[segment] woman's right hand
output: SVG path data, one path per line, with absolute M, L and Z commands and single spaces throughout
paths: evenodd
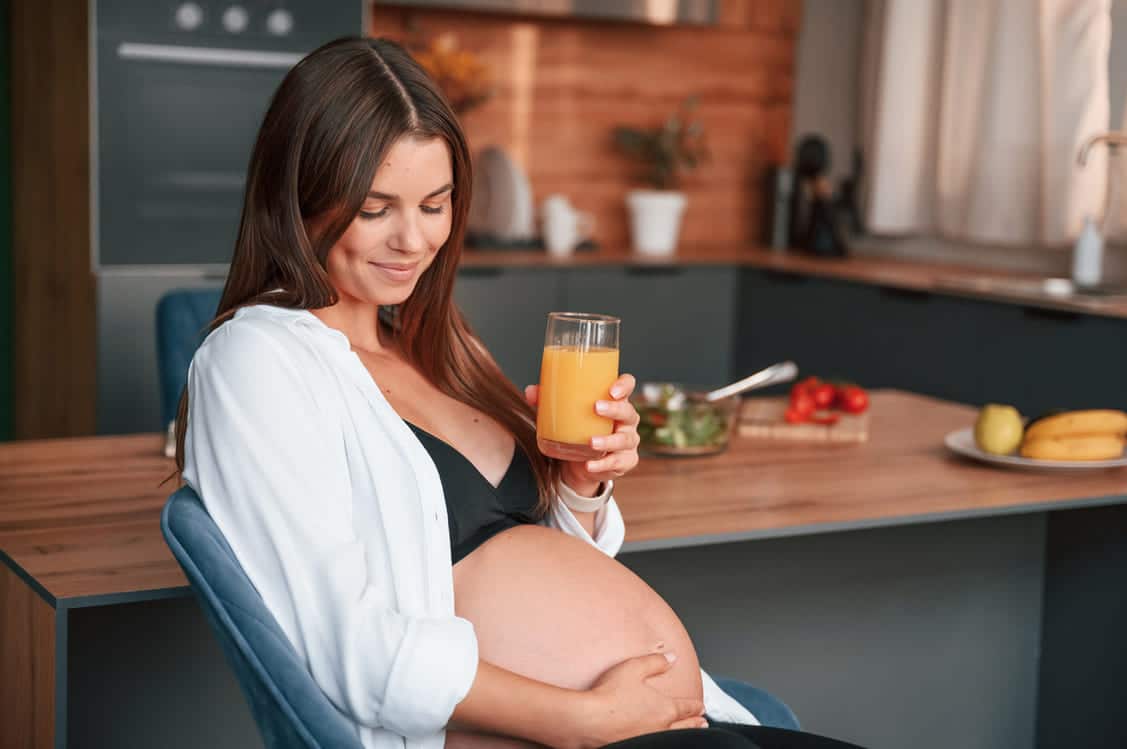
M 706 727 L 707 723 L 703 717 L 703 703 L 700 699 L 670 697 L 650 686 L 647 681 L 666 672 L 672 667 L 675 657 L 672 653 L 655 653 L 626 660 L 604 672 L 589 690 L 584 692 L 581 722 L 582 732 L 577 745 L 583 749 L 602 746 L 639 735 L 672 729 Z

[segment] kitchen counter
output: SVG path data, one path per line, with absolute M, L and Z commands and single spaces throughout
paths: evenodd
M 1127 470 L 1044 474 L 1001 470 L 965 462 L 946 453 L 942 443 L 945 433 L 973 422 L 975 411 L 968 407 L 898 391 L 874 391 L 870 443 L 850 448 L 775 444 L 736 437 L 728 452 L 711 459 L 667 460 L 648 458 L 615 489 L 627 526 L 626 550 L 668 547 L 969 517 L 1127 502 Z M 139 435 L 0 443 L 0 558 L 51 606 L 81 606 L 186 593 L 186 582 L 159 534 L 159 513 L 174 484 L 159 485 L 175 468 L 162 454 L 163 435 Z
M 1056 604 L 1051 522 L 1047 547 L 1045 517 L 1081 515 L 1092 528 L 1068 531 L 1070 544 L 1124 525 L 1090 513 L 1120 512 L 1127 503 L 1127 472 L 1037 473 L 997 469 L 951 457 L 942 446 L 943 435 L 970 422 L 975 412 L 967 407 L 897 391 L 874 391 L 870 443 L 851 446 L 777 444 L 737 437 L 723 455 L 696 459 L 645 459 L 615 489 L 628 528 L 622 561 L 656 588 L 685 619 L 706 663 L 723 661 L 721 673 L 756 680 L 769 688 L 796 677 L 802 682 L 781 693 L 813 729 L 874 745 L 932 747 L 909 736 L 927 716 L 959 714 L 964 735 L 1015 737 L 1005 747 L 1031 744 L 1037 664 L 1042 655 L 1070 669 L 1072 635 L 1038 639 L 1041 614 L 1101 621 L 1118 633 L 1122 623 L 1102 592 L 1090 611 L 1073 600 Z M 20 689 L 3 692 L 1 739 L 33 735 L 35 746 L 64 746 L 68 728 L 97 744 L 99 731 L 118 731 L 161 700 L 226 715 L 229 736 L 254 732 L 213 642 L 193 605 L 187 583 L 160 536 L 159 513 L 174 484 L 160 485 L 174 465 L 161 455 L 163 435 L 143 434 L 0 444 L 0 607 L 15 626 L 4 629 L 6 680 L 36 685 L 33 699 Z M 886 704 L 906 680 L 916 681 L 900 722 L 866 721 L 864 705 Z M 1085 585 L 1121 586 L 1122 565 L 1107 556 L 1083 561 Z M 941 673 L 970 668 L 997 676 L 952 691 Z M 821 682 L 829 669 L 849 678 L 849 691 L 834 696 L 802 685 Z M 188 714 L 164 728 L 191 745 L 196 725 Z M 741 645 L 750 640 L 770 641 L 777 664 Z M 814 642 L 823 654 L 813 660 L 797 657 Z M 1118 684 L 1117 664 L 1108 662 L 1107 684 Z M 1118 535 L 1112 547 L 1081 543 L 1080 549 L 1124 548 Z M 98 687 L 112 668 L 115 690 Z M 199 674 L 209 686 L 195 686 L 186 674 Z M 931 647 L 956 635 L 957 647 Z M 1072 711 L 1050 705 L 1051 715 Z
M 651 258 L 622 251 L 579 252 L 565 258 L 554 258 L 542 251 L 509 251 L 465 250 L 462 262 L 462 268 L 574 268 L 616 266 L 644 267 L 713 266 L 718 265 L 751 267 L 780 273 L 820 277 L 922 292 L 942 294 L 1108 317 L 1127 318 L 1127 295 L 1102 297 L 1072 294 L 1054 294 L 1040 286 L 1045 276 L 1011 271 L 927 261 L 866 256 L 837 259 L 816 258 L 793 252 L 775 252 L 761 248 L 733 246 L 702 247 L 692 248 L 670 258 Z
M 912 524 L 1016 513 L 1127 503 L 1127 468 L 1078 472 L 1040 472 L 1005 470 L 960 458 L 948 452 L 942 443 L 947 433 L 974 423 L 977 412 L 974 408 L 894 390 L 873 391 L 869 442 L 853 445 L 809 444 L 735 437 L 731 449 L 716 457 L 702 460 L 644 459 L 637 470 L 620 481 L 614 493 L 627 523 L 627 551 Z

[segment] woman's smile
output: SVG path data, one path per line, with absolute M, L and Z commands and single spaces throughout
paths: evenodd
M 388 279 L 396 283 L 405 283 L 414 279 L 419 263 L 401 263 L 379 262 L 369 261 L 369 264 L 379 271 Z

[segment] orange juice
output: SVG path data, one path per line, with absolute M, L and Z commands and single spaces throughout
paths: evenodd
M 613 429 L 613 420 L 598 415 L 593 408 L 597 400 L 610 400 L 609 389 L 618 376 L 619 350 L 609 348 L 581 348 L 570 346 L 545 346 L 543 353 L 540 381 L 537 427 L 537 435 L 544 451 L 543 441 L 589 447 L 591 437 L 610 435 Z

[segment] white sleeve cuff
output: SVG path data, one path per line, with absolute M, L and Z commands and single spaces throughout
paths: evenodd
M 478 645 L 472 623 L 464 618 L 417 619 L 401 645 L 385 691 L 385 702 L 380 713 L 380 725 L 407 738 L 421 738 L 440 731 L 448 723 L 455 708 L 467 695 L 475 679 L 479 661 Z
M 623 517 L 612 495 L 595 514 L 595 533 L 593 538 L 565 504 L 557 498 L 541 523 L 576 537 L 598 548 L 609 556 L 616 556 L 624 541 L 625 531 Z
M 602 491 L 593 497 L 586 497 L 579 494 L 564 482 L 560 481 L 557 486 L 557 492 L 560 499 L 568 508 L 575 512 L 590 513 L 598 512 L 605 505 L 612 495 L 613 489 L 613 481 L 608 480 L 602 484 Z

